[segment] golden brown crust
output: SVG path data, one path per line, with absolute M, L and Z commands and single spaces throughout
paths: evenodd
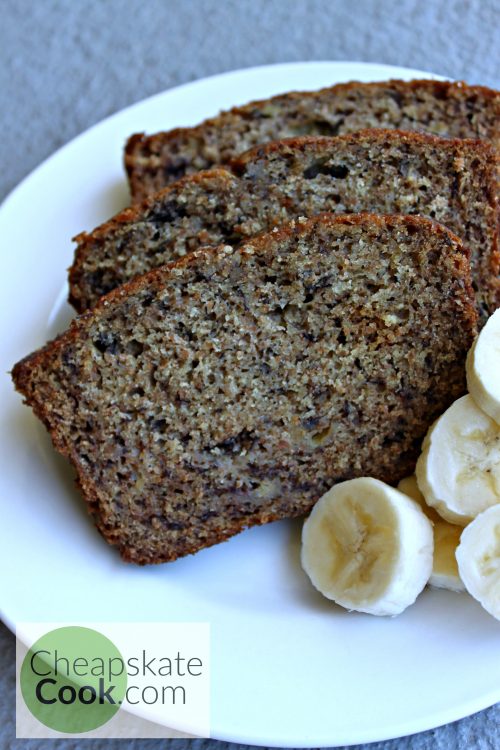
M 257 145 L 232 159 L 223 169 L 231 170 L 238 176 L 243 173 L 247 165 L 257 158 L 261 158 L 266 155 L 279 152 L 286 146 L 291 150 L 302 150 L 312 147 L 321 152 L 325 146 L 325 141 L 333 143 L 337 142 L 345 144 L 356 143 L 361 139 L 369 138 L 374 142 L 378 141 L 382 143 L 392 139 L 396 142 L 408 144 L 419 144 L 437 148 L 462 149 L 473 147 L 479 152 L 499 162 L 500 158 L 488 142 L 480 139 L 446 138 L 431 134 L 403 130 L 396 128 L 388 130 L 380 128 L 364 128 L 358 131 L 342 134 L 334 137 L 309 135 L 290 137 Z M 198 176 L 201 172 L 191 176 Z

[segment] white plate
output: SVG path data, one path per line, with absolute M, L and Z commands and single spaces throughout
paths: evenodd
M 500 700 L 500 626 L 468 596 L 427 590 L 411 608 L 395 620 L 350 614 L 322 599 L 309 585 L 299 567 L 299 523 L 283 522 L 246 532 L 228 542 L 171 564 L 141 569 L 124 563 L 95 531 L 74 488 L 71 469 L 53 451 L 44 430 L 14 392 L 9 379 L 2 374 L 0 385 L 4 414 L 0 437 L 0 480 L 2 504 L 0 548 L 0 596 L 4 619 L 12 627 L 23 621 L 210 621 L 212 628 L 212 737 L 246 743 L 296 747 L 325 746 L 380 740 L 424 730 L 468 715 Z M 65 327 L 72 313 L 65 301 L 65 271 L 72 259 L 71 237 L 83 229 L 91 229 L 127 203 L 127 192 L 121 160 L 124 141 L 130 133 L 194 123 L 222 108 L 291 89 L 312 89 L 346 80 L 375 80 L 430 76 L 420 71 L 371 64 L 323 62 L 268 66 L 225 74 L 173 89 L 116 114 L 68 144 L 31 174 L 7 199 L 0 210 L 2 320 L 0 332 L 2 371 Z

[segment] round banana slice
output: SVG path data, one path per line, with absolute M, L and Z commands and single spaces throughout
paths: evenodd
M 456 592 L 464 592 L 465 588 L 459 574 L 455 553 L 458 546 L 463 527 L 445 521 L 432 507 L 428 505 L 418 487 L 416 477 L 412 475 L 401 480 L 398 485 L 398 490 L 419 503 L 423 511 L 433 524 L 434 544 L 433 566 L 432 571 L 428 584 L 435 588 L 442 588 Z
M 500 620 L 500 504 L 488 509 L 476 517 L 467 528 L 463 530 L 460 543 L 456 553 L 460 574 L 468 592 L 496 619 Z
M 493 313 L 486 323 L 468 354 L 466 362 L 467 383 L 468 389 L 478 406 L 496 422 L 500 425 L 500 308 Z
M 454 402 L 432 426 L 423 442 L 422 453 L 417 462 L 416 473 L 418 485 L 427 503 L 435 508 L 442 517 L 452 523 L 464 526 L 488 507 L 500 502 L 500 427 L 478 407 L 469 394 Z
M 343 482 L 335 486 L 318 501 L 304 525 L 302 537 L 302 566 L 314 585 L 324 596 L 349 609 L 376 615 L 396 615 L 413 603 L 428 581 L 432 569 L 433 541 L 432 525 L 416 502 L 397 490 L 373 478 L 359 478 Z

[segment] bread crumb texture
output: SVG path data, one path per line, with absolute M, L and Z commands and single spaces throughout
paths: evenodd
M 459 236 L 470 249 L 473 281 L 483 322 L 500 303 L 496 155 L 491 145 L 480 141 L 446 139 L 397 131 L 371 130 L 334 138 L 302 137 L 258 147 L 233 162 L 231 170 L 215 169 L 185 178 L 133 208 L 128 209 L 90 234 L 80 234 L 74 263 L 70 271 L 70 300 L 79 312 L 92 307 L 102 295 L 140 274 L 170 262 L 202 246 L 226 243 L 236 246 L 254 235 L 302 216 L 312 216 L 323 212 L 346 213 L 370 212 L 423 215 L 441 222 Z
M 467 253 L 459 240 L 440 225 L 419 217 L 341 216 L 324 215 L 265 234 L 235 249 L 229 246 L 194 251 L 174 264 L 152 272 L 110 294 L 92 311 L 76 319 L 66 333 L 13 368 L 15 385 L 48 428 L 56 448 L 73 462 L 84 497 L 101 533 L 130 561 L 143 564 L 167 561 L 221 541 L 249 526 L 307 513 L 318 498 L 336 482 L 365 474 L 393 484 L 412 472 L 422 439 L 432 421 L 465 390 L 464 360 L 476 332 L 476 316 Z
M 445 137 L 490 140 L 496 148 L 500 147 L 500 93 L 482 86 L 469 86 L 461 82 L 422 80 L 409 81 L 394 80 L 374 83 L 350 82 L 312 92 L 291 92 L 231 109 L 192 128 L 181 128 L 152 135 L 136 134 L 129 139 L 125 153 L 125 163 L 134 200 L 139 200 L 185 175 L 226 163 L 242 152 L 259 144 L 281 138 L 309 135 L 330 137 L 368 128 L 391 128 L 428 133 Z

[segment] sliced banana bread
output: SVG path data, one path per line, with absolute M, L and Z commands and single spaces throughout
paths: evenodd
M 491 140 L 496 146 L 500 145 L 500 93 L 480 86 L 469 86 L 461 82 L 441 82 L 430 80 L 401 81 L 393 80 L 374 83 L 351 82 L 312 92 L 293 92 L 234 108 L 191 128 L 181 128 L 148 136 L 136 134 L 129 139 L 125 151 L 125 163 L 133 200 L 139 200 L 187 174 L 228 162 L 235 156 L 260 143 L 281 138 L 305 135 L 333 136 L 369 127 L 395 128 L 460 138 L 479 138 Z
M 305 137 L 258 146 L 232 163 L 232 172 L 222 169 L 205 171 L 181 180 L 142 203 L 126 210 L 90 234 L 80 234 L 74 263 L 70 271 L 70 300 L 79 312 L 92 307 L 100 296 L 134 277 L 203 245 L 236 244 L 243 239 L 299 216 L 311 216 L 322 212 L 351 213 L 366 211 L 426 215 L 446 225 L 470 246 L 474 280 L 482 315 L 492 312 L 500 302 L 498 278 L 499 262 L 497 243 L 498 226 L 495 152 L 491 145 L 480 141 L 446 139 L 391 130 L 368 130 L 333 138 Z
M 421 217 L 342 216 L 324 215 L 276 229 L 239 247 L 205 248 L 137 279 L 104 297 L 94 310 L 76 319 L 64 335 L 14 366 L 14 384 L 50 431 L 55 447 L 74 463 L 85 499 L 99 529 L 109 542 L 118 546 L 124 559 L 140 563 L 165 562 L 221 541 L 249 526 L 303 514 L 336 481 L 366 474 L 393 483 L 412 472 L 421 441 L 432 420 L 465 391 L 464 360 L 475 334 L 476 317 L 467 252 L 458 239 L 442 226 Z

